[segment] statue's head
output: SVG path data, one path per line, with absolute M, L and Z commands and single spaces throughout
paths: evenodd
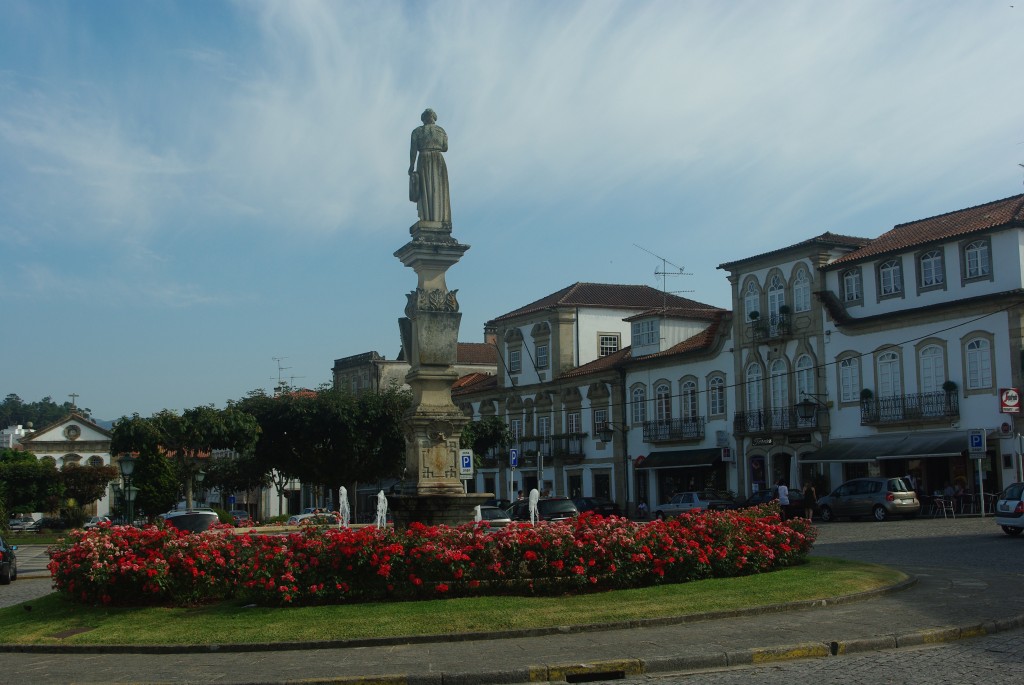
M 436 123 L 437 119 L 436 112 L 429 108 L 422 113 L 421 117 L 421 121 L 425 124 L 429 124 Z

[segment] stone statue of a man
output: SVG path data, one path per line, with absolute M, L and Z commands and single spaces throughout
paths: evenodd
M 448 150 L 448 141 L 446 131 L 436 124 L 437 114 L 431 109 L 426 109 L 421 116 L 423 125 L 413 130 L 411 136 L 410 163 L 409 169 L 410 181 L 409 200 L 417 203 L 418 216 L 421 221 L 437 222 L 451 226 L 451 215 L 448 174 L 443 154 Z

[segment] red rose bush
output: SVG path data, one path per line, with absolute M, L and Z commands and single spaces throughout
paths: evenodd
M 93 604 L 184 606 L 233 598 L 265 605 L 305 605 L 501 594 L 559 594 L 601 591 L 766 572 L 804 562 L 817 534 L 807 519 L 780 520 L 777 506 L 768 505 L 737 511 L 691 513 L 663 521 L 636 523 L 622 518 L 585 515 L 564 522 L 489 528 L 485 522 L 454 527 L 413 524 L 405 530 L 367 526 L 359 529 L 311 528 L 285 535 L 213 530 L 196 534 L 155 527 L 102 526 L 86 531 L 76 531 L 50 549 L 50 569 L 55 587 L 73 600 Z

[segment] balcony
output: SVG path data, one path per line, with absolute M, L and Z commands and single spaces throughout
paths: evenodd
M 685 420 L 679 419 L 645 422 L 643 426 L 643 440 L 648 443 L 687 441 L 700 440 L 704 438 L 705 432 L 705 420 L 700 418 Z
M 934 392 L 861 399 L 861 425 L 870 426 L 931 423 L 943 423 L 959 418 L 959 397 L 956 392 Z
M 751 339 L 757 342 L 762 342 L 774 340 L 787 337 L 792 334 L 791 315 L 787 312 L 779 312 L 781 313 L 769 315 L 767 318 L 759 318 L 750 322 L 751 329 L 750 334 Z
M 817 410 L 810 418 L 801 418 L 796 405 L 786 407 L 767 409 L 736 413 L 734 419 L 734 434 L 738 436 L 793 432 L 804 432 L 816 429 L 818 425 L 818 414 Z

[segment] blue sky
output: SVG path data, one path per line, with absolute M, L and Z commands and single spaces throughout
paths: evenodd
M 1024 161 L 1023 7 L 1001 2 L 607 2 L 361 2 L 297 0 L 256 2 L 1 0 L 0 13 L 0 306 L 4 312 L 0 393 L 64 401 L 71 392 L 100 419 L 225 402 L 256 388 L 272 389 L 280 356 L 285 379 L 311 388 L 329 380 L 333 359 L 372 349 L 392 359 L 400 348 L 397 323 L 416 275 L 394 258 L 417 215 L 407 196 L 408 138 L 425 106 L 434 108 L 448 134 L 454 237 L 472 247 L 448 273 L 448 287 L 459 289 L 463 341 L 481 341 L 483 322 L 576 281 L 659 285 L 660 255 L 693 275 L 669 279 L 668 288 L 707 303 L 730 307 L 728 282 L 715 266 L 831 231 L 871 238 L 900 223 L 1021 193 Z

